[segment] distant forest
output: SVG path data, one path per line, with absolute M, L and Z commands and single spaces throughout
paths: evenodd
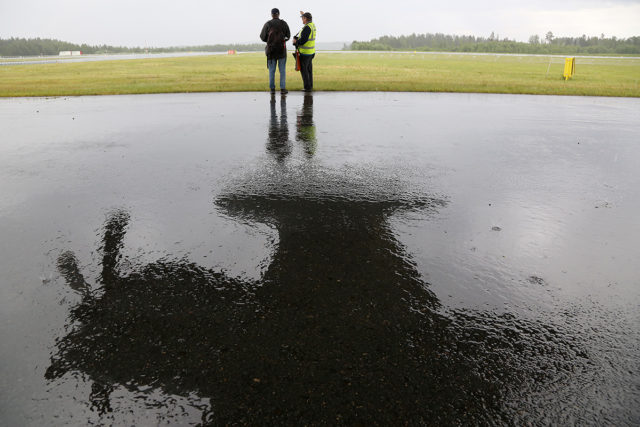
M 584 34 L 580 37 L 555 37 L 552 32 L 548 32 L 543 39 L 537 35 L 531 36 L 527 42 L 522 42 L 496 37 L 493 33 L 488 37 L 446 35 L 440 33 L 414 34 L 407 36 L 385 36 L 365 42 L 354 41 L 347 49 L 351 50 L 402 51 L 437 51 L 460 52 L 497 53 L 552 54 L 626 54 L 635 55 L 640 54 L 640 36 L 621 39 L 614 37 L 607 38 L 603 34 L 599 37 L 588 37 Z
M 176 52 L 217 52 L 230 50 L 247 51 L 264 51 L 264 44 L 260 43 L 252 44 L 233 44 L 225 45 L 221 44 L 211 45 L 180 47 L 151 48 L 133 47 L 135 48 L 124 47 L 117 47 L 105 45 L 95 46 L 84 44 L 77 44 L 51 39 L 45 39 L 37 38 L 33 39 L 16 38 L 0 39 L 0 56 L 8 57 L 25 56 L 41 56 L 58 55 L 60 51 L 81 51 L 85 54 L 130 53 L 153 53 Z
M 588 37 L 584 35 L 580 37 L 555 37 L 551 31 L 542 38 L 537 35 L 531 36 L 527 42 L 519 42 L 496 36 L 492 33 L 489 37 L 447 35 L 442 33 L 412 34 L 408 36 L 385 36 L 367 41 L 356 41 L 344 46 L 344 50 L 403 51 L 435 51 L 458 52 L 499 53 L 547 54 L 597 54 L 640 55 L 640 36 L 621 39 L 615 37 Z M 247 51 L 263 51 L 264 47 L 263 43 L 245 44 L 224 44 L 156 48 L 134 47 L 121 47 L 102 45 L 77 44 L 51 39 L 0 38 L 0 56 L 4 57 L 58 55 L 60 51 L 81 51 L 86 54 L 127 53 L 203 52 L 223 52 L 228 50 Z

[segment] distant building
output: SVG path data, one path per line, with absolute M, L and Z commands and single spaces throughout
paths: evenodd
M 80 51 L 60 51 L 59 54 L 59 56 L 78 56 L 82 55 L 82 52 Z

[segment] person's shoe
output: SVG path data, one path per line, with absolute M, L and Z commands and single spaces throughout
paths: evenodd
M 288 90 L 286 89 L 281 89 L 281 94 L 284 95 L 288 93 Z
M 275 94 L 276 90 L 274 89 L 269 90 L 271 91 L 271 94 Z

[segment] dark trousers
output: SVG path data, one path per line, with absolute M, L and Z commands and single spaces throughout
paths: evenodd
M 304 55 L 300 54 L 300 72 L 303 80 L 304 90 L 313 90 L 313 78 L 312 61 L 315 55 L 316 54 L 310 55 Z

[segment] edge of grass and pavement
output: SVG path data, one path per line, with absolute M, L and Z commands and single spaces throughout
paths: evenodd
M 441 92 L 640 97 L 640 57 L 576 57 L 576 73 L 569 81 L 563 78 L 564 56 L 538 55 L 472 54 L 414 52 L 318 52 L 314 62 L 314 90 L 319 91 L 386 91 Z M 138 59 L 64 63 L 12 65 L 0 66 L 0 97 L 42 97 L 96 95 L 252 91 L 268 91 L 266 61 L 263 53 L 244 53 L 242 54 Z M 287 90 L 302 90 L 301 78 L 294 70 L 294 61 L 290 59 L 287 63 Z

